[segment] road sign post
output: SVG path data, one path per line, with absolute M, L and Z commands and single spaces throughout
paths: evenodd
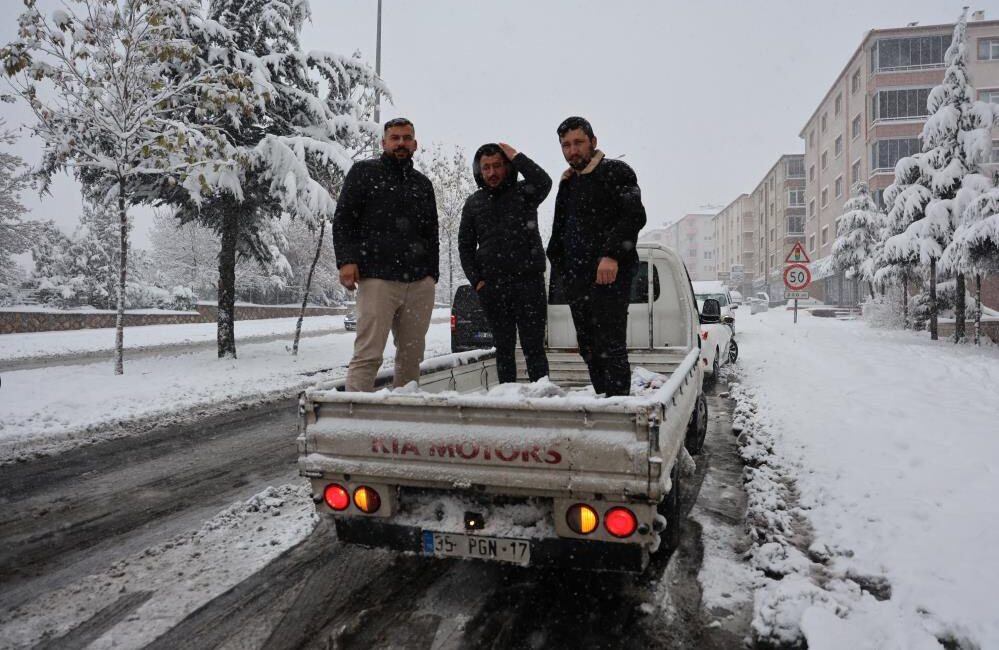
M 810 286 L 812 278 L 808 265 L 810 260 L 800 243 L 796 243 L 785 260 L 786 265 L 782 276 L 786 287 L 785 298 L 794 298 L 794 323 L 797 323 L 798 307 L 798 298 L 808 298 L 806 289 Z

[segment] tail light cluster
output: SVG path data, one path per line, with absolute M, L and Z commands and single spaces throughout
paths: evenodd
M 375 514 L 381 507 L 381 497 L 375 489 L 363 485 L 355 488 L 352 495 L 344 486 L 337 484 L 328 484 L 324 490 L 324 500 L 329 507 L 335 511 L 340 512 L 347 510 L 352 502 L 357 509 L 366 514 Z
M 452 332 L 456 331 L 456 316 L 455 314 L 451 314 L 450 319 L 450 328 Z
M 603 518 L 603 526 L 606 531 L 616 538 L 626 538 L 635 533 L 638 527 L 637 517 L 630 509 L 623 507 L 613 507 L 605 512 Z M 566 523 L 573 532 L 580 535 L 588 535 L 599 529 L 600 517 L 596 509 L 586 504 L 579 503 L 568 508 L 566 516 Z

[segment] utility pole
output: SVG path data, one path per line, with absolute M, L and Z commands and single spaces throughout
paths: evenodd
M 376 48 L 376 75 L 381 79 L 381 53 L 382 31 L 382 0 L 378 0 L 377 11 L 377 25 Z M 376 91 L 375 101 L 374 118 L 376 123 L 380 124 L 380 93 Z

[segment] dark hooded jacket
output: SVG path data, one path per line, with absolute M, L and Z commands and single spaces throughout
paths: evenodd
M 384 153 L 379 157 L 356 162 L 346 176 L 333 218 L 332 229 L 337 267 L 352 263 L 358 264 L 361 278 L 375 278 L 394 281 L 413 282 L 431 276 L 436 283 L 439 273 L 439 242 L 438 219 L 434 189 L 429 179 L 413 167 L 412 160 L 400 161 Z
M 548 195 L 552 186 L 552 179 L 544 170 L 522 153 L 518 153 L 510 163 L 511 167 L 504 183 L 494 189 L 486 185 L 479 168 L 483 149 L 491 145 L 483 145 L 475 154 L 473 161 L 473 174 L 480 189 L 471 195 L 465 202 L 459 229 L 458 244 L 461 263 L 466 276 L 474 288 L 480 280 L 490 281 L 505 280 L 544 273 L 546 265 L 544 248 L 538 227 L 538 208 Z M 518 181 L 518 174 L 523 174 L 524 180 Z
M 647 220 L 635 172 L 623 161 L 607 159 L 598 149 L 587 168 L 579 171 L 568 169 L 562 176 L 556 200 L 553 230 L 548 249 L 547 255 L 566 283 L 582 289 L 593 285 L 600 257 L 614 258 L 622 269 L 633 268 L 639 260 L 635 246 L 639 232 Z

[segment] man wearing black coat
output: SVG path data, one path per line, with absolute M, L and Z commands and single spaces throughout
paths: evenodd
M 569 117 L 558 127 L 557 132 L 564 157 L 570 166 L 562 175 L 556 199 L 553 231 L 547 252 L 554 272 L 559 274 L 570 306 L 580 352 L 587 365 L 595 393 L 610 396 L 628 395 L 630 391 L 630 367 L 627 354 L 627 318 L 631 284 L 638 267 L 638 258 L 635 246 L 639 230 L 646 224 L 646 215 L 635 173 L 625 162 L 607 159 L 597 148 L 597 140 L 588 121 L 580 117 Z
M 504 143 L 490 144 L 479 147 L 473 158 L 473 174 L 480 189 L 467 199 L 463 209 L 458 238 L 460 260 L 466 276 L 477 293 L 492 327 L 497 356 L 497 370 L 500 383 L 516 382 L 515 346 L 518 332 L 525 357 L 529 380 L 534 381 L 548 375 L 548 363 L 544 348 L 544 340 L 547 306 L 544 282 L 545 253 L 538 226 L 537 209 L 551 191 L 552 181 L 546 172 L 526 156 Z M 518 174 L 523 174 L 524 180 L 518 182 Z
M 350 290 L 357 288 L 357 328 L 353 357 L 347 370 L 346 389 L 350 391 L 371 391 L 381 363 L 388 334 L 392 333 L 396 349 L 394 385 L 398 387 L 418 379 L 433 307 L 435 286 L 439 273 L 439 245 L 438 218 L 434 190 L 431 181 L 413 167 L 412 157 L 417 147 L 413 124 L 404 118 L 397 118 L 385 123 L 382 156 L 355 163 L 346 176 L 333 219 L 332 232 L 340 282 Z

